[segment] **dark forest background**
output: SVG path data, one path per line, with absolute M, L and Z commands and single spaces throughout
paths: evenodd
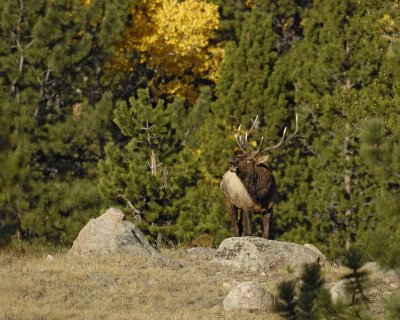
M 122 208 L 127 218 L 139 225 L 152 241 L 168 244 L 186 243 L 205 235 L 211 237 L 216 245 L 232 233 L 219 184 L 231 156 L 239 151 L 234 141 L 238 125 L 248 126 L 258 113 L 260 122 L 253 139 L 265 137 L 265 144 L 275 144 L 286 126 L 293 131 L 295 114 L 298 113 L 301 138 L 273 153 L 269 160 L 279 186 L 280 200 L 275 210 L 274 239 L 313 244 L 333 258 L 342 255 L 347 241 L 357 242 L 370 257 L 388 266 L 399 266 L 400 172 L 400 64 L 399 6 L 397 1 L 362 0 L 192 1 L 145 1 L 3 0 L 0 12 L 0 242 L 3 247 L 18 238 L 33 242 L 47 242 L 70 245 L 87 221 L 111 206 Z

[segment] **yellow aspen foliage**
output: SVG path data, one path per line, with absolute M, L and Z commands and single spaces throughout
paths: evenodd
M 399 2 L 394 0 L 391 4 L 384 7 L 384 11 L 382 13 L 382 17 L 378 21 L 379 26 L 381 29 L 384 38 L 388 39 L 392 43 L 398 43 L 400 38 L 399 33 L 398 12 L 399 6 Z
M 252 9 L 256 7 L 257 5 L 257 4 L 256 0 L 245 0 L 245 5 L 248 7 L 252 8 Z
M 131 26 L 126 30 L 122 41 L 116 44 L 116 53 L 110 67 L 127 70 L 132 72 L 137 65 L 142 63 L 156 72 L 156 77 L 152 79 L 149 85 L 156 94 L 178 95 L 193 101 L 197 95 L 197 80 L 207 80 L 215 82 L 217 78 L 218 67 L 223 56 L 223 48 L 219 45 L 214 45 L 210 43 L 219 27 L 218 6 L 199 0 L 188 0 L 184 1 L 170 0 L 141 0 L 132 9 L 132 17 Z

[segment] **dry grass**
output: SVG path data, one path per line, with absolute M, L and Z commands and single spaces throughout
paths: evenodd
M 210 265 L 208 259 L 198 259 L 185 256 L 185 251 L 173 250 L 164 253 L 184 263 L 184 268 L 176 270 L 161 268 L 144 268 L 145 258 L 128 257 L 124 256 L 101 258 L 69 258 L 63 253 L 55 255 L 55 261 L 46 260 L 46 255 L 2 256 L 0 260 L 0 319 L 148 319 L 266 319 L 266 313 L 228 312 L 223 310 L 220 304 L 229 291 L 230 276 Z M 249 280 L 243 274 L 235 280 Z M 274 314 L 267 319 L 279 319 Z
M 68 258 L 64 252 L 55 253 L 52 261 L 46 259 L 47 252 L 18 254 L 12 253 L 0 253 L 0 320 L 7 319 L 147 319 L 261 319 L 279 320 L 279 316 L 273 314 L 223 311 L 221 303 L 235 283 L 250 280 L 260 284 L 271 293 L 276 294 L 277 282 L 294 277 L 292 270 L 283 267 L 276 271 L 263 275 L 233 271 L 211 264 L 211 256 L 204 255 L 200 256 L 188 254 L 183 248 L 173 250 L 164 250 L 162 254 L 182 263 L 184 267 L 180 269 L 172 269 L 153 267 L 143 267 L 148 258 L 123 256 L 103 257 Z M 377 319 L 384 319 L 382 297 L 400 294 L 400 289 L 393 284 L 389 285 L 371 274 L 369 295 L 371 299 L 368 311 Z M 323 270 L 325 280 L 329 283 L 335 282 L 347 271 L 343 268 L 332 268 L 328 267 Z

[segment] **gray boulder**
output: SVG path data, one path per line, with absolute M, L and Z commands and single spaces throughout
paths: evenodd
M 319 257 L 320 264 L 333 266 L 337 267 L 336 266 L 333 262 L 328 259 L 327 258 L 317 247 L 311 244 L 304 244 L 304 246 L 311 250 L 315 252 Z
M 364 264 L 362 269 L 363 271 L 367 271 L 370 275 L 372 277 L 377 278 L 384 282 L 390 286 L 396 289 L 400 287 L 400 269 L 387 269 L 383 268 L 376 262 L 369 262 Z
M 348 280 L 344 279 L 343 279 L 339 281 L 335 283 L 334 283 L 329 291 L 333 302 L 336 303 L 340 302 L 344 304 L 349 305 L 352 301 L 352 299 L 347 289 L 348 285 Z
M 254 312 L 255 311 L 272 311 L 274 307 L 274 298 L 272 294 L 264 290 L 261 286 L 250 281 L 248 282 L 244 282 L 239 284 L 231 290 L 227 296 L 223 301 L 222 305 L 225 310 L 230 311 L 245 310 Z
M 220 245 L 213 260 L 214 263 L 230 267 L 230 268 L 244 272 L 268 273 L 270 270 L 275 271 L 292 269 L 297 274 L 301 272 L 301 266 L 306 263 L 320 262 L 320 256 L 314 251 L 302 245 L 291 243 L 271 240 L 255 237 L 235 237 L 225 239 Z
M 96 219 L 92 219 L 83 227 L 68 253 L 69 255 L 76 256 L 91 254 L 100 255 L 120 254 L 139 255 L 149 256 L 157 251 L 150 244 L 145 236 L 134 224 L 124 219 L 124 215 L 122 211 L 114 208 L 110 208 L 102 215 Z

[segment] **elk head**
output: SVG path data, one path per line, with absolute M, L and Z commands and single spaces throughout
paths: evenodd
M 251 128 L 242 137 L 241 130 L 241 125 L 239 126 L 237 135 L 236 136 L 236 142 L 242 153 L 240 155 L 232 157 L 229 162 L 230 164 L 230 171 L 235 173 L 242 179 L 249 178 L 255 175 L 258 166 L 268 167 L 266 163 L 269 157 L 268 153 L 281 147 L 294 138 L 297 137 L 298 127 L 298 115 L 296 112 L 295 130 L 292 134 L 286 137 L 287 126 L 284 130 L 280 141 L 275 145 L 261 149 L 264 137 L 262 137 L 257 149 L 254 149 L 249 146 L 248 139 L 258 120 L 258 114 L 252 124 Z

